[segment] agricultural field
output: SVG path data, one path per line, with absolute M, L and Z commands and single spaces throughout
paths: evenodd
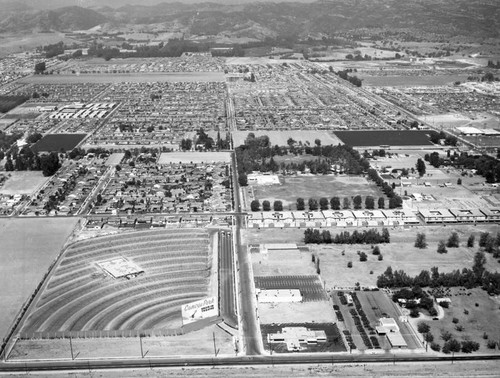
M 75 218 L 68 219 L 62 218 L 38 219 L 0 218 L 0 238 L 1 242 L 0 255 L 2 262 L 0 269 L 0 283 L 3 289 L 0 295 L 2 304 L 0 312 L 0 334 L 5 337 L 16 316 L 44 276 L 50 265 L 58 255 L 66 240 L 79 220 Z
M 429 141 L 428 132 L 422 131 L 396 130 L 386 130 L 380 131 L 365 130 L 361 131 L 336 131 L 335 134 L 345 144 L 355 147 L 360 147 L 381 146 L 388 145 L 392 147 L 397 146 L 430 146 L 433 144 Z
M 161 73 L 156 72 L 154 73 L 143 72 L 141 73 L 130 73 L 126 74 L 120 73 L 114 74 L 110 73 L 94 74 L 79 74 L 69 75 L 65 74 L 53 75 L 37 75 L 24 78 L 18 81 L 19 83 L 34 84 L 66 84 L 89 83 L 119 83 L 123 82 L 136 83 L 163 82 L 224 82 L 225 78 L 223 73 L 213 72 L 205 72 L 173 73 L 169 72 Z
M 430 326 L 435 342 L 443 346 L 444 342 L 441 336 L 443 332 L 450 332 L 457 341 L 470 340 L 480 343 L 479 353 L 492 353 L 493 350 L 486 347 L 489 340 L 500 342 L 500 301 L 498 297 L 489 296 L 486 292 L 479 288 L 469 290 L 462 288 L 452 288 L 444 291 L 442 296 L 450 298 L 451 302 L 448 308 L 444 308 L 444 317 L 437 321 L 430 320 L 425 322 Z M 418 324 L 422 319 L 415 319 L 414 323 Z M 457 324 L 452 322 L 454 318 L 458 320 Z M 461 325 L 464 329 L 459 331 Z M 482 336 L 487 335 L 487 340 Z
M 307 206 L 307 200 L 310 198 L 318 199 L 322 197 L 330 198 L 337 195 L 342 200 L 343 197 L 351 197 L 360 194 L 363 198 L 370 195 L 377 199 L 377 198 L 384 195 L 374 183 L 369 181 L 365 177 L 341 175 L 319 175 L 285 176 L 279 175 L 280 185 L 262 186 L 253 186 L 253 193 L 255 198 L 261 201 L 268 200 L 272 203 L 276 200 L 281 200 L 285 210 L 295 210 L 297 197 L 304 198 Z
M 158 161 L 158 164 L 168 164 L 172 163 L 176 164 L 181 163 L 193 163 L 197 164 L 200 163 L 223 162 L 230 162 L 230 153 L 226 152 L 189 152 L 176 152 L 162 153 Z
M 0 185 L 0 194 L 14 195 L 19 194 L 24 194 L 29 195 L 33 193 L 50 179 L 49 177 L 44 177 L 41 171 L 12 171 L 4 174 L 8 178 L 1 187 Z
M 12 109 L 28 100 L 28 97 L 22 96 L 10 96 L 0 95 L 0 113 L 6 113 Z
M 383 260 L 379 261 L 377 256 L 372 254 L 371 245 L 308 245 L 312 252 L 316 253 L 320 258 L 321 277 L 326 283 L 326 287 L 332 289 L 354 288 L 357 282 L 363 287 L 375 287 L 377 278 L 390 266 L 395 270 L 403 270 L 411 276 L 415 276 L 423 269 L 429 270 L 436 265 L 442 273 L 466 267 L 471 268 L 473 263 L 473 257 L 478 249 L 477 244 L 480 232 L 488 231 L 494 235 L 500 230 L 497 225 L 488 225 L 474 226 L 470 225 L 452 226 L 434 226 L 430 227 L 416 226 L 407 229 L 399 228 L 390 228 L 391 243 L 379 245 Z M 460 241 L 460 248 L 448 248 L 448 254 L 437 254 L 437 245 L 440 240 L 446 241 L 454 230 L 458 233 Z M 419 249 L 413 246 L 418 232 L 425 233 L 428 245 L 427 249 Z M 500 264 L 488 254 L 486 268 L 492 271 L 499 270 Z M 476 244 L 475 248 L 466 248 L 465 243 L 470 234 L 475 234 Z M 357 251 L 366 253 L 369 259 L 365 262 L 361 262 Z M 344 230 L 332 229 L 332 235 Z M 353 264 L 351 269 L 347 265 L 350 260 Z M 353 232 L 353 228 L 347 231 Z
M 119 235 L 105 236 L 77 242 L 67 248 L 39 294 L 29 314 L 24 318 L 20 333 L 28 338 L 32 335 L 47 335 L 51 332 L 75 332 L 116 331 L 120 334 L 127 335 L 126 331 L 135 330 L 181 329 L 181 305 L 207 297 L 210 275 L 209 239 L 205 230 L 187 229 L 184 230 L 168 230 L 146 231 Z M 126 278 L 112 275 L 103 268 L 105 263 L 110 263 L 121 257 L 138 268 Z
M 86 134 L 47 134 L 41 139 L 33 146 L 33 151 L 38 152 L 53 152 L 51 151 L 59 152 L 62 150 L 66 151 L 70 151 L 78 145 L 86 136 Z
M 288 145 L 287 141 L 291 138 L 298 143 L 307 144 L 314 146 L 316 138 L 320 140 L 322 146 L 343 144 L 341 140 L 333 134 L 326 131 L 297 131 L 295 130 L 291 131 L 258 130 L 254 131 L 236 131 L 232 133 L 233 141 L 235 147 L 243 145 L 249 133 L 253 133 L 257 137 L 268 135 L 271 145 L 286 146 Z

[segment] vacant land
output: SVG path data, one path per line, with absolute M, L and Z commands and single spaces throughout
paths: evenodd
M 274 200 L 282 200 L 285 210 L 296 210 L 296 200 L 300 197 L 306 199 L 306 206 L 308 198 L 314 198 L 318 200 L 322 197 L 330 198 L 337 195 L 340 198 L 361 195 L 363 198 L 369 195 L 377 198 L 383 195 L 375 184 L 362 177 L 356 176 L 334 175 L 324 175 L 280 176 L 280 181 L 281 185 L 263 186 L 254 186 L 254 197 L 260 201 L 269 200 L 272 204 Z
M 124 156 L 124 153 L 112 153 L 108 158 L 105 164 L 107 166 L 114 166 L 120 163 L 122 160 Z
M 220 355 L 234 355 L 234 345 L 232 336 L 227 333 L 217 326 L 211 326 L 201 330 L 177 336 L 163 337 L 142 337 L 143 352 L 149 357 L 192 355 L 213 355 L 214 339 Z M 73 338 L 72 342 L 74 354 L 80 359 L 110 357 L 141 357 L 140 339 L 132 337 L 122 338 L 97 338 L 93 339 Z M 23 359 L 70 359 L 69 339 L 52 339 L 50 340 L 21 340 L 17 342 L 8 359 L 18 360 Z
M 0 269 L 0 283 L 3 289 L 0 295 L 0 299 L 2 304 L 0 314 L 0 334 L 4 337 L 24 303 L 34 291 L 37 285 L 43 277 L 52 262 L 56 258 L 68 236 L 79 220 L 75 218 L 13 219 L 2 218 L 0 222 L 0 238 L 1 242 L 0 255 L 2 262 Z
M 419 226 L 408 229 L 390 229 L 391 243 L 379 245 L 383 257 L 383 261 L 378 261 L 378 256 L 372 254 L 371 245 L 309 245 L 312 251 L 318 254 L 320 258 L 321 276 L 326 282 L 327 288 L 354 287 L 357 281 L 364 287 L 375 286 L 377 277 L 381 274 L 390 266 L 394 269 L 403 270 L 411 276 L 415 276 L 423 269 L 429 270 L 436 265 L 442 273 L 466 267 L 471 268 L 473 263 L 473 257 L 477 250 L 477 242 L 480 232 L 486 230 L 496 233 L 497 226 L 457 226 L 453 227 L 447 226 L 424 227 Z M 448 248 L 448 254 L 437 254 L 437 245 L 440 239 L 446 241 L 454 230 L 458 233 L 461 243 L 460 248 Z M 419 249 L 413 246 L 417 232 L 425 233 L 428 245 L 427 249 Z M 476 248 L 465 247 L 466 240 L 472 232 L 476 237 Z M 499 264 L 488 255 L 487 269 L 494 271 L 499 269 Z M 358 255 L 358 251 L 367 253 L 369 259 L 365 262 L 361 262 Z M 350 260 L 353 264 L 351 269 L 346 266 Z M 332 234 L 337 233 L 334 228 Z
M 433 144 L 429 141 L 428 132 L 422 131 L 396 130 L 382 130 L 378 131 L 370 130 L 364 130 L 360 131 L 336 131 L 334 134 L 346 144 L 350 146 L 360 147 L 381 146 L 418 146 L 431 145 Z
M 223 73 L 211 72 L 168 73 L 149 73 L 145 73 L 111 74 L 112 73 L 94 74 L 56 75 L 39 75 L 27 77 L 19 80 L 20 83 L 37 84 L 64 84 L 87 83 L 110 83 L 129 82 L 133 83 L 150 82 L 224 82 L 225 78 Z
M 30 195 L 31 194 L 42 185 L 49 180 L 49 177 L 44 177 L 41 171 L 12 171 L 7 174 L 8 178 L 0 189 L 0 194 L 5 194 L 9 195 L 22 194 Z
M 322 146 L 343 144 L 339 138 L 332 134 L 325 131 L 285 131 L 257 130 L 255 131 L 237 131 L 232 133 L 233 140 L 235 148 L 237 146 L 243 145 L 249 133 L 253 133 L 257 137 L 265 135 L 269 137 L 271 145 L 288 146 L 287 141 L 291 138 L 296 142 L 302 142 L 302 144 L 308 144 L 314 147 L 316 138 L 320 140 Z
M 87 134 L 48 134 L 38 141 L 33 147 L 33 151 L 36 152 L 53 152 L 51 151 L 59 152 L 62 150 L 66 151 L 70 151 L 74 148 L 85 138 Z
M 168 153 L 162 153 L 158 161 L 158 164 L 181 163 L 201 163 L 224 162 L 230 162 L 230 153 L 226 152 L 172 152 Z
M 431 326 L 431 332 L 434 337 L 434 341 L 442 346 L 444 342 L 441 336 L 441 332 L 450 332 L 454 338 L 460 341 L 466 340 L 470 340 L 480 343 L 480 348 L 479 352 L 490 353 L 493 351 L 487 348 L 487 340 L 499 341 L 500 327 L 500 303 L 499 298 L 490 296 L 484 291 L 479 288 L 471 290 L 452 288 L 448 296 L 451 300 L 449 308 L 444 310 L 445 315 L 444 318 L 438 321 L 430 321 L 426 322 Z M 457 326 L 463 326 L 463 331 L 457 330 Z M 451 321 L 455 318 L 459 320 L 456 324 Z M 483 338 L 484 334 L 488 335 L 488 340 Z

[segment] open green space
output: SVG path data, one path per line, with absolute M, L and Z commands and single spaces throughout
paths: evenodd
M 425 145 L 430 146 L 433 144 L 429 141 L 428 132 L 424 131 L 396 130 L 363 130 L 361 131 L 336 131 L 335 134 L 342 142 L 350 146 L 357 147 L 382 146 L 418 146 Z
M 432 327 L 430 331 L 434 337 L 434 341 L 443 347 L 444 341 L 441 335 L 444 332 L 450 332 L 453 338 L 459 341 L 470 340 L 480 343 L 479 353 L 492 353 L 494 349 L 487 349 L 487 342 L 492 340 L 500 343 L 500 301 L 497 297 L 489 296 L 486 292 L 479 288 L 469 290 L 461 288 L 453 288 L 444 296 L 451 299 L 450 307 L 444 310 L 444 317 L 439 320 L 429 321 L 425 322 Z M 454 318 L 458 320 L 457 324 L 452 322 Z M 459 331 L 460 327 L 463 327 L 463 331 Z M 488 335 L 486 340 L 483 335 Z
M 26 194 L 28 195 L 32 193 L 47 181 L 49 180 L 49 177 L 44 177 L 41 171 L 13 171 L 6 174 L 7 178 L 8 177 L 4 184 L 0 188 L 0 193 L 3 194 L 13 195 L 18 194 Z
M 87 134 L 47 134 L 34 145 L 32 149 L 36 152 L 53 152 L 51 151 L 59 152 L 62 150 L 67 151 L 71 151 L 75 147 L 85 138 Z
M 370 195 L 376 199 L 383 195 L 376 185 L 365 178 L 357 176 L 311 175 L 306 175 L 302 176 L 279 176 L 281 185 L 261 186 L 254 186 L 254 192 L 255 198 L 261 201 L 265 200 L 269 200 L 272 204 L 274 200 L 282 200 L 285 210 L 296 210 L 296 200 L 300 197 L 306 199 L 306 206 L 308 198 L 313 198 L 318 199 L 322 197 L 330 198 L 334 196 L 341 198 L 346 197 L 350 198 L 360 194 L 363 198 Z
M 0 312 L 0 336 L 5 337 L 22 306 L 28 299 L 44 276 L 52 262 L 57 256 L 66 240 L 78 221 L 76 218 L 45 218 L 41 219 L 4 218 L 0 220 L 0 238 L 1 242 L 0 255 L 2 262 L 0 266 L 0 284 L 3 290 L 0 294 L 0 299 L 2 304 Z

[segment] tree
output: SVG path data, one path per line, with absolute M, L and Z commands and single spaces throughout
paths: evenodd
M 457 185 L 462 185 L 462 180 L 463 179 L 459 178 L 457 180 Z
M 420 177 L 424 176 L 426 172 L 426 167 L 424 162 L 420 157 L 417 161 L 416 166 L 417 172 L 418 172 Z
M 319 205 L 321 210 L 328 210 L 328 204 L 329 202 L 327 198 L 323 197 L 321 199 L 320 197 Z
M 60 166 L 59 158 L 58 153 L 54 152 L 51 152 L 51 153 L 47 155 L 43 155 L 41 158 L 41 168 L 44 176 L 51 176 L 56 173 Z
M 374 199 L 372 196 L 367 196 L 365 199 L 365 208 L 368 209 L 374 209 L 375 204 Z
M 46 69 L 46 63 L 44 62 L 39 62 L 37 63 L 36 63 L 34 68 L 35 70 L 35 74 L 42 74 Z
M 260 211 L 260 202 L 256 199 L 251 202 L 251 211 L 257 212 L 255 211 Z
M 340 201 L 339 197 L 332 197 L 330 201 L 330 208 L 333 210 L 340 210 Z
M 484 253 L 480 251 L 476 253 L 474 257 L 474 261 L 472 269 L 476 278 L 476 282 L 480 283 L 482 278 L 485 271 L 485 267 L 484 266 L 486 262 L 485 254 Z
M 318 201 L 316 199 L 312 198 L 311 197 L 308 201 L 309 210 L 312 211 L 316 211 L 318 208 Z
M 11 159 L 9 158 L 11 157 L 7 157 L 7 159 L 4 167 L 5 169 L 5 171 L 14 171 L 14 165 Z
M 430 332 L 430 327 L 427 323 L 423 322 L 419 322 L 417 328 L 418 332 L 422 334 Z
M 434 335 L 433 337 L 432 333 L 428 332 L 426 333 L 424 333 L 423 336 L 424 340 L 428 343 L 432 343 L 434 340 Z
M 385 201 L 384 197 L 379 197 L 378 202 L 378 208 L 380 209 L 384 209 L 385 207 Z
M 362 198 L 360 195 L 356 195 L 353 199 L 354 210 L 355 209 L 361 209 L 362 199 Z
M 269 211 L 271 210 L 271 206 L 269 201 L 268 200 L 264 200 L 262 203 L 263 212 L 264 211 Z
M 363 262 L 367 261 L 367 254 L 365 252 L 361 252 L 359 256 L 360 257 L 360 261 Z
M 283 211 L 283 205 L 282 201 L 278 200 L 276 200 L 275 202 L 274 200 L 273 207 L 274 211 Z
M 240 186 L 247 186 L 248 184 L 248 179 L 246 173 L 242 172 L 238 174 L 238 182 Z
M 446 253 L 447 253 L 447 251 L 445 243 L 443 240 L 440 240 L 438 244 L 437 252 L 441 254 Z
M 343 209 L 349 209 L 350 207 L 350 202 L 349 198 L 345 197 L 343 200 Z
M 299 210 L 300 211 L 305 210 L 305 203 L 303 198 L 297 198 L 296 204 L 297 210 Z
M 425 233 L 417 233 L 417 234 L 414 246 L 417 248 L 422 249 L 428 248 L 427 247 L 426 237 Z
M 373 248 L 372 253 L 374 255 L 380 255 L 381 253 L 380 249 L 378 245 L 377 245 Z
M 457 232 L 453 232 L 450 236 L 446 244 L 446 247 L 451 248 L 458 248 L 459 246 L 459 238 Z
M 474 247 L 475 239 L 474 235 L 472 234 L 471 234 L 468 239 L 467 242 L 467 247 L 472 248 Z
M 461 348 L 461 346 L 460 342 L 454 339 L 447 340 L 443 347 L 442 350 L 443 353 L 448 354 L 452 352 L 460 352 Z

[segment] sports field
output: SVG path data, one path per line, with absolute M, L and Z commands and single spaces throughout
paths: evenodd
M 5 181 L 4 185 L 0 187 L 0 194 L 6 194 L 10 195 L 21 194 L 25 194 L 29 195 L 42 185 L 49 180 L 49 177 L 44 177 L 41 171 L 12 171 L 7 174 L 8 179 Z
M 176 164 L 180 162 L 183 163 L 201 163 L 224 162 L 230 162 L 230 153 L 226 152 L 171 152 L 167 153 L 162 153 L 158 161 L 158 164 L 168 164 L 172 163 Z
M 362 79 L 365 86 L 437 86 L 444 85 L 458 81 L 463 82 L 467 80 L 467 74 L 446 75 L 433 75 L 411 76 L 372 76 L 361 74 L 357 76 Z
M 46 218 L 40 219 L 0 218 L 0 255 L 2 263 L 0 267 L 0 284 L 3 289 L 0 294 L 0 298 L 2 305 L 0 309 L 0 337 L 5 337 L 10 327 L 23 304 L 31 295 L 53 261 L 60 251 L 65 241 L 79 220 L 75 218 Z
M 373 196 L 376 199 L 383 195 L 375 184 L 362 177 L 357 176 L 335 175 L 323 175 L 283 176 L 279 175 L 281 185 L 261 186 L 253 186 L 255 198 L 261 201 L 268 200 L 272 203 L 276 200 L 282 200 L 285 210 L 295 210 L 297 197 L 304 198 L 306 205 L 309 198 L 314 198 L 318 200 L 322 197 L 330 198 L 336 195 L 341 199 L 348 196 L 352 204 L 351 196 L 361 195 L 364 198 L 369 195 Z
M 140 73 L 118 74 L 103 73 L 101 74 L 49 75 L 38 75 L 26 77 L 19 80 L 20 83 L 35 84 L 65 84 L 88 83 L 110 83 L 129 82 L 133 83 L 150 82 L 224 82 L 225 78 L 223 73 L 211 72 L 170 73 L 159 73 Z

